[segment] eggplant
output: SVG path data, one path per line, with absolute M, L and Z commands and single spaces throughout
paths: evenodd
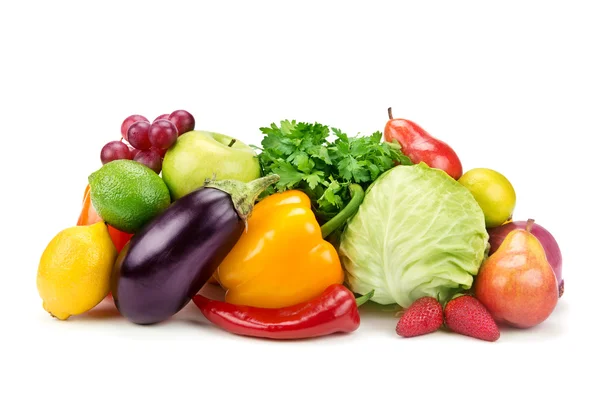
M 247 183 L 231 180 L 211 181 L 201 188 L 175 201 L 162 213 L 141 229 L 123 249 L 116 260 L 112 276 L 111 289 L 116 307 L 123 316 L 133 323 L 147 325 L 162 322 L 182 309 L 210 278 L 239 239 L 247 225 L 246 221 L 251 212 L 257 197 L 270 185 L 279 179 L 279 175 L 270 175 Z

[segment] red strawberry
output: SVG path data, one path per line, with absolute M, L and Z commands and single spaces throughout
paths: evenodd
M 405 337 L 412 337 L 431 333 L 439 329 L 443 323 L 443 309 L 440 303 L 434 297 L 422 297 L 414 302 L 404 313 L 397 324 L 396 331 L 398 335 Z
M 446 305 L 444 311 L 445 322 L 447 327 L 451 330 L 457 333 L 488 341 L 495 341 L 499 338 L 500 334 L 499 330 L 492 316 L 482 303 L 475 298 L 469 295 L 464 295 L 449 301 Z

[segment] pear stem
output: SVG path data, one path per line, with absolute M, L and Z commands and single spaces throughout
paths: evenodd
M 535 220 L 533 219 L 528 219 L 526 225 L 526 231 L 530 233 L 531 233 L 531 228 L 532 230 Z
M 232 147 L 235 143 L 237 141 L 234 137 L 234 139 L 232 139 L 228 145 L 228 147 Z
M 392 118 L 393 120 L 392 109 L 390 106 L 388 109 L 388 114 L 390 121 Z

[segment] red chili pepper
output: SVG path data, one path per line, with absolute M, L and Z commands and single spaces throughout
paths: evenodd
M 298 339 L 322 336 L 338 332 L 353 332 L 360 326 L 360 318 L 357 307 L 372 298 L 373 292 L 356 299 L 352 292 L 342 285 L 338 284 L 332 284 L 319 296 L 306 302 L 283 308 L 262 308 L 230 304 L 222 301 L 211 300 L 201 295 L 194 296 L 193 301 L 207 319 L 214 324 L 229 332 L 240 335 L 274 339 Z
M 417 124 L 409 120 L 398 118 L 393 118 L 390 107 L 388 110 L 389 119 L 385 126 L 384 133 L 385 141 L 390 142 L 397 140 L 401 147 L 402 152 L 411 159 L 412 162 L 416 164 L 423 162 L 432 168 L 441 169 L 454 179 L 460 178 L 462 174 L 462 165 L 460 160 L 454 150 L 446 143 L 433 137 Z

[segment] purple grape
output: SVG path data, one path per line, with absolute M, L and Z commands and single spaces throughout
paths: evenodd
M 170 115 L 171 114 L 162 114 L 155 118 L 153 122 L 157 122 L 156 121 L 161 119 L 168 120 Z
M 131 125 L 127 133 L 128 140 L 131 145 L 136 148 L 140 150 L 146 150 L 150 149 L 151 145 L 149 139 L 149 135 L 150 123 L 146 121 L 138 121 Z
M 160 155 L 156 151 L 152 150 L 143 150 L 138 153 L 134 158 L 134 160 L 148 167 L 158 174 L 161 172 L 162 166 L 162 161 Z
M 122 137 L 126 140 L 128 140 L 127 133 L 130 127 L 130 126 L 139 121 L 142 121 L 149 122 L 147 118 L 141 115 L 131 115 L 124 120 L 121 126 L 121 131 Z
M 151 144 L 154 147 L 162 149 L 167 149 L 173 145 L 177 139 L 178 136 L 177 129 L 173 123 L 167 120 L 157 120 L 151 125 L 148 133 L 148 137 Z
M 137 149 L 133 147 L 129 147 L 129 149 L 131 153 L 131 159 L 135 159 L 133 158 L 142 150 Z
M 161 157 L 162 158 L 164 158 L 164 156 L 168 150 L 169 149 L 164 149 L 153 147 L 151 147 L 151 151 L 152 150 L 158 153 Z
M 176 110 L 170 114 L 169 119 L 175 126 L 179 136 L 185 133 L 193 130 L 195 126 L 195 120 L 191 113 L 184 110 Z
M 130 150 L 128 146 L 124 143 L 120 141 L 112 141 L 104 145 L 101 151 L 100 157 L 102 164 L 105 164 L 112 161 L 122 159 L 132 159 L 132 155 Z

